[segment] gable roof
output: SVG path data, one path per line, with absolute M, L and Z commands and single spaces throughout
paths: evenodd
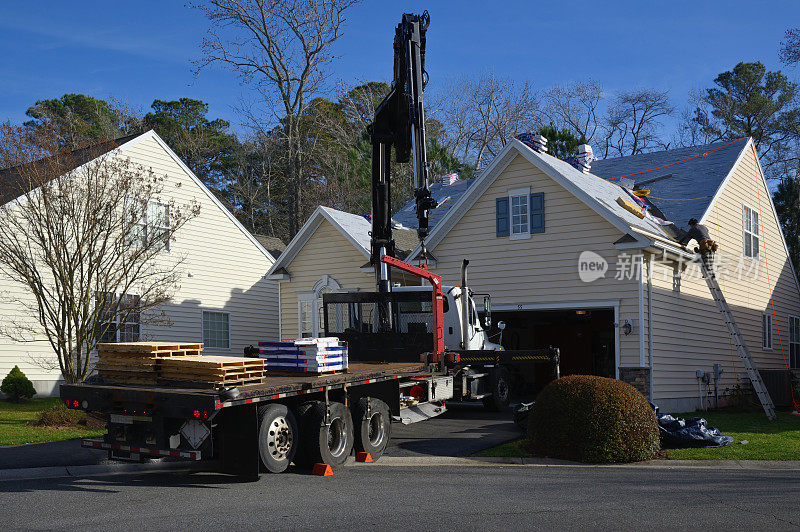
M 60 173 L 65 174 L 117 148 L 142 134 L 136 133 L 81 148 L 42 159 L 23 165 L 0 169 L 0 205 L 5 204 L 26 194 L 35 188 L 35 182 L 24 178 L 21 174 L 22 170 L 35 172 L 37 168 L 47 171 L 54 168 L 47 169 L 46 166 L 51 163 L 58 166 Z
M 445 216 L 449 210 L 453 207 L 467 191 L 471 185 L 475 183 L 475 179 L 458 180 L 455 183 L 446 185 L 441 182 L 434 183 L 429 187 L 432 197 L 438 202 L 438 206 L 429 213 L 429 228 L 433 229 Z M 416 203 L 415 199 L 410 199 L 391 219 L 407 228 L 416 228 L 418 223 L 416 212 Z
M 744 138 L 728 143 L 713 143 L 704 145 L 601 160 L 591 163 L 591 173 L 605 179 L 624 177 L 634 182 L 633 189 L 648 189 L 652 192 L 646 197 L 671 221 L 680 227 L 688 227 L 687 221 L 691 218 L 701 219 L 748 144 Z
M 589 173 L 581 172 L 570 164 L 548 154 L 537 152 L 515 138 L 501 151 L 475 180 L 475 182 L 432 231 L 426 243 L 428 249 L 433 250 L 449 231 L 474 204 L 516 156 L 520 155 L 566 189 L 603 218 L 616 227 L 623 233 L 631 234 L 639 241 L 657 240 L 668 243 L 675 241 L 665 228 L 649 218 L 641 219 L 618 204 L 617 199 L 621 197 L 628 198 L 627 193 L 618 185 Z M 409 261 L 417 256 L 420 250 L 419 245 L 409 257 Z
M 146 132 L 134 134 L 123 137 L 94 146 L 84 148 L 70 152 L 71 164 L 65 166 L 64 173 L 77 169 L 102 155 L 115 152 L 120 154 L 146 140 L 153 139 L 173 160 L 195 184 L 253 244 L 270 262 L 274 263 L 275 259 L 236 218 L 186 165 L 153 129 Z M 18 167 L 0 170 L 0 205 L 17 198 L 33 190 L 20 184 Z M 4 201 L 5 194 L 17 195 Z M 30 164 L 45 164 L 45 159 Z
M 335 228 L 366 258 L 370 258 L 371 239 L 370 234 L 372 223 L 362 216 L 319 205 L 284 250 L 270 270 L 269 274 L 273 274 L 282 268 L 288 266 L 322 223 L 327 220 Z M 417 242 L 416 231 L 406 228 L 397 227 L 392 230 L 398 251 L 409 252 Z
M 257 241 L 276 258 L 285 250 L 286 246 L 281 239 L 271 236 L 263 234 L 253 234 Z

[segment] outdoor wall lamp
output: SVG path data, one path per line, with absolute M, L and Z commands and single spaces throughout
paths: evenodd
M 633 329 L 633 327 L 630 321 L 629 320 L 625 320 L 625 322 L 622 327 L 623 333 L 627 336 L 631 334 Z

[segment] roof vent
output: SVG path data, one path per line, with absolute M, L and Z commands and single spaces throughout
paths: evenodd
M 537 134 L 527 133 L 517 134 L 516 138 L 538 153 L 547 153 L 547 139 L 543 135 Z
M 585 173 L 589 172 L 593 161 L 597 160 L 593 153 L 591 145 L 587 144 L 583 144 L 578 147 L 577 168 Z

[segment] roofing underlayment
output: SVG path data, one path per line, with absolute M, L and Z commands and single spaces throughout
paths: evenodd
M 747 144 L 745 138 L 726 146 L 725 143 L 715 143 L 699 146 L 675 149 L 596 161 L 591 164 L 591 173 L 605 179 L 610 179 L 625 176 L 624 180 L 633 180 L 635 189 L 648 189 L 652 192 L 646 197 L 661 210 L 667 218 L 679 227 L 688 228 L 687 221 L 692 217 L 700 219 Z M 672 165 L 665 168 L 659 168 L 666 165 Z
M 437 208 L 432 210 L 429 215 L 429 226 L 432 230 L 476 180 L 468 179 L 466 180 L 459 180 L 452 184 L 444 184 L 440 182 L 434 183 L 430 186 L 431 195 L 438 203 Z M 413 198 L 405 204 L 393 217 L 394 221 L 407 228 L 417 228 L 416 205 Z

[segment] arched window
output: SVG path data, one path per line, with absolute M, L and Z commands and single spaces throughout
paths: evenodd
M 325 293 L 329 293 L 342 291 L 340 284 L 332 277 L 325 275 L 315 283 L 311 292 L 298 294 L 298 310 L 299 338 L 305 338 L 318 337 L 324 333 L 324 314 L 322 301 L 322 297 Z

